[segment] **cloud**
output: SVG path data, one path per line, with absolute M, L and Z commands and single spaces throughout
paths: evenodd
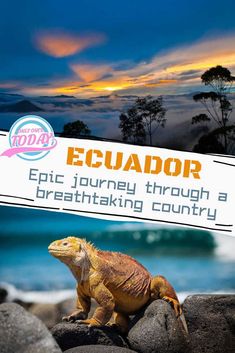
M 112 69 L 110 66 L 106 65 L 101 65 L 83 64 L 72 64 L 70 67 L 80 78 L 83 82 L 91 82 L 100 79 L 106 75 L 111 73 Z
M 80 36 L 67 33 L 59 31 L 51 33 L 49 32 L 41 32 L 37 34 L 34 38 L 34 43 L 37 49 L 50 56 L 56 57 L 57 58 L 70 56 L 80 52 L 84 50 L 89 47 L 98 45 L 103 43 L 107 39 L 104 35 L 99 33 L 87 35 L 80 35 Z
M 0 89 L 9 90 L 7 89 L 11 90 L 9 89 L 15 90 L 19 88 L 20 88 L 21 84 L 23 84 L 22 82 L 18 81 L 19 82 L 15 81 L 4 81 L 0 82 Z
M 167 85 L 176 83 L 178 81 L 175 79 L 160 79 L 156 82 L 152 82 L 148 83 L 145 84 L 146 87 L 157 87 L 165 84 Z
M 86 123 L 89 127 L 94 135 L 109 138 L 119 138 L 120 130 L 118 126 L 120 113 L 127 110 L 136 100 L 136 96 L 126 96 L 112 95 L 106 96 L 102 95 L 101 97 L 96 97 L 88 100 L 84 99 L 53 97 L 44 97 L 34 98 L 30 97 L 30 101 L 36 105 L 40 106 L 46 111 L 46 115 L 56 131 L 62 131 L 63 125 L 70 121 L 76 121 L 78 118 Z M 207 132 L 205 129 L 191 124 L 191 117 L 197 114 L 204 113 L 204 107 L 195 103 L 191 95 L 168 95 L 163 98 L 164 105 L 167 111 L 166 118 L 167 116 L 166 128 L 159 128 L 154 137 L 154 143 L 159 146 L 176 149 L 191 149 L 196 143 L 201 135 Z M 2 127 L 7 128 L 15 121 L 15 114 L 8 114 L 1 113 Z M 8 99 L 11 103 L 19 101 L 19 97 L 13 96 L 8 97 L 4 94 L 0 98 Z M 235 101 L 235 94 L 232 94 L 230 98 L 233 104 Z M 211 129 L 216 128 L 212 121 Z
M 74 75 L 60 80 L 52 81 L 49 91 L 46 87 L 33 87 L 33 93 L 44 90 L 44 94 L 65 94 L 70 91 L 75 95 L 86 97 L 95 96 L 98 94 L 108 94 L 111 92 L 117 92 L 120 94 L 134 94 L 138 95 L 151 94 L 155 95 L 176 94 L 180 94 L 189 93 L 196 90 L 201 89 L 201 81 L 200 77 L 203 72 L 213 66 L 220 65 L 227 67 L 232 71 L 235 70 L 235 33 L 227 36 L 212 38 L 205 38 L 193 43 L 174 48 L 157 54 L 148 61 L 142 61 L 138 63 L 128 62 L 112 62 L 103 64 L 92 62 L 81 63 L 75 62 L 68 63 Z M 59 44 L 52 48 L 57 48 L 57 56 L 62 55 L 58 48 L 63 50 L 63 56 L 68 51 L 70 43 L 77 43 L 77 38 L 71 41 L 62 36 L 56 37 Z M 83 37 L 87 45 L 95 44 L 94 37 Z M 70 52 L 76 50 L 81 50 L 81 40 L 79 49 L 70 49 Z M 30 93 L 30 86 L 27 91 Z
M 154 56 L 148 63 L 141 63 L 137 65 L 131 70 L 129 70 L 129 74 L 134 77 L 140 77 L 149 73 L 151 73 L 151 80 L 157 79 L 160 80 L 176 80 L 182 75 L 186 76 L 192 74 L 198 73 L 198 80 L 200 80 L 200 74 L 211 67 L 219 64 L 227 67 L 234 68 L 235 66 L 235 34 L 225 37 L 205 39 L 189 45 L 185 45 Z
M 185 45 L 168 51 L 160 53 L 155 56 L 148 62 L 141 62 L 131 67 L 123 68 L 117 70 L 112 64 L 112 77 L 107 79 L 103 71 L 104 76 L 92 82 L 89 88 L 90 91 L 119 91 L 126 93 L 160 94 L 181 92 L 187 92 L 200 86 L 201 82 L 200 76 L 206 70 L 213 66 L 220 65 L 227 67 L 231 69 L 235 69 L 235 34 L 229 36 L 217 38 L 204 39 L 189 45 Z

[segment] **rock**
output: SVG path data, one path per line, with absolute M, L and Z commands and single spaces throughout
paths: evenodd
M 8 295 L 8 291 L 4 288 L 0 287 L 0 304 L 6 301 Z
M 62 319 L 62 317 L 70 315 L 72 312 L 76 310 L 76 298 L 70 298 L 72 299 L 67 299 L 57 304 L 57 307 L 59 312 L 60 322 Z M 91 306 L 90 311 L 88 316 L 89 318 L 92 317 L 94 312 L 97 307 L 97 304 L 92 298 L 91 302 Z
M 63 322 L 56 325 L 51 331 L 55 339 L 62 350 L 63 351 L 67 349 L 79 346 L 90 345 L 101 345 L 112 346 L 114 345 L 122 347 L 128 347 L 127 341 L 114 329 L 110 327 L 106 326 L 98 327 L 91 327 L 77 323 Z
M 64 316 L 68 316 L 69 315 L 74 311 L 75 311 L 76 307 L 76 298 L 69 298 L 71 299 L 66 299 L 62 301 L 57 304 L 57 308 L 59 312 L 60 319 L 59 322 L 61 321 Z
M 95 345 L 88 345 L 86 346 L 81 346 L 73 348 L 70 349 L 65 351 L 64 353 L 135 353 L 135 351 L 126 348 L 114 346 Z
M 26 310 L 29 311 L 30 307 L 34 304 L 31 302 L 25 302 L 19 299 L 15 299 L 14 298 L 13 303 L 15 303 L 21 306 Z
M 59 322 L 61 321 L 61 317 L 60 312 L 56 304 L 48 304 L 36 303 L 38 304 L 34 304 L 29 308 L 29 312 L 38 317 L 49 329 L 53 327 Z
M 186 335 L 182 329 L 181 325 L 178 321 L 172 309 L 169 304 L 162 300 L 155 300 L 141 313 L 134 318 L 132 322 L 132 326 L 128 334 L 128 339 L 131 349 L 135 350 L 141 353 L 175 353 L 188 352 L 188 344 Z
M 37 318 L 30 313 L 27 312 L 24 308 L 17 304 L 13 303 L 4 303 L 0 305 L 0 353 L 7 353 L 61 353 L 61 351 L 45 325 Z
M 193 353 L 235 353 L 235 295 L 194 295 L 186 298 L 183 305 L 183 309 L 188 326 L 191 339 L 191 348 Z

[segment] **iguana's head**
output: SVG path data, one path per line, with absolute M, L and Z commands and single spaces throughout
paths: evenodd
M 74 237 L 68 237 L 63 239 L 57 240 L 51 243 L 48 248 L 50 254 L 55 257 L 59 259 L 61 261 L 69 265 L 70 264 L 76 265 L 80 267 L 86 266 L 87 265 L 87 261 L 89 261 L 86 246 L 86 241 L 82 239 Z

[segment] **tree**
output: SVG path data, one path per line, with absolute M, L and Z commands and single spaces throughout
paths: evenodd
M 198 143 L 194 146 L 193 151 L 199 153 L 211 153 L 213 150 L 213 153 L 221 154 L 225 154 L 224 147 L 218 140 L 217 136 L 212 133 L 208 133 L 210 134 L 203 135 L 199 140 Z
M 140 142 L 144 142 L 146 139 L 146 135 L 148 135 L 150 146 L 153 142 L 152 140 L 154 134 L 159 127 L 164 127 L 166 120 L 165 116 L 166 110 L 163 106 L 163 101 L 162 97 L 154 98 L 151 96 L 147 96 L 142 98 L 137 98 L 133 106 L 129 108 L 126 114 L 122 113 L 120 116 L 120 123 L 119 127 L 121 128 L 122 136 L 124 141 Z
M 119 128 L 120 128 L 122 133 L 123 141 L 127 141 L 135 143 L 141 143 L 145 142 L 146 136 L 146 135 L 143 123 L 139 116 L 136 108 L 134 107 L 128 109 L 126 114 L 122 113 L 119 118 L 120 120 Z
M 235 77 L 231 75 L 231 73 L 228 69 L 221 66 L 222 65 L 218 65 L 215 67 L 213 67 L 208 70 L 201 76 L 202 82 L 206 85 L 210 85 L 217 94 L 225 94 L 229 92 L 230 92 L 232 86 L 235 79 Z
M 232 111 L 232 106 L 228 98 L 228 94 L 230 93 L 235 78 L 228 69 L 219 65 L 208 70 L 201 76 L 202 83 L 210 87 L 214 90 L 209 92 L 201 92 L 193 96 L 194 102 L 200 102 L 204 106 L 206 110 L 206 114 L 200 114 L 192 118 L 192 124 L 214 121 L 214 122 L 218 127 L 217 136 L 212 137 L 219 139 L 222 135 L 223 139 L 223 144 L 225 153 L 229 152 L 228 151 L 228 141 L 230 140 L 231 130 L 229 127 L 229 121 Z
M 81 136 L 86 136 L 90 135 L 91 132 L 87 125 L 83 122 L 79 120 L 77 120 L 77 121 L 65 124 L 63 130 L 63 131 L 60 135 L 61 137 L 76 138 L 80 137 Z
M 157 98 L 153 98 L 153 97 L 149 95 L 147 96 L 142 98 L 138 98 L 136 101 L 136 107 L 139 115 L 144 124 L 147 133 L 149 137 L 149 143 L 152 147 L 152 139 L 153 135 L 160 126 L 163 127 L 165 126 L 166 120 L 165 116 L 166 110 L 163 106 L 163 99 L 161 96 Z

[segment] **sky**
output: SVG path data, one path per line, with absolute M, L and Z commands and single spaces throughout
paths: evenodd
M 186 0 L 168 0 L 161 2 L 154 0 L 116 1 L 108 0 L 69 0 L 65 1 L 57 0 L 38 1 L 34 0 L 9 0 L 0 3 L 0 37 L 1 41 L 0 64 L 0 92 L 20 93 L 29 96 L 66 94 L 81 97 L 91 97 L 113 93 L 125 95 L 166 94 L 182 94 L 194 92 L 201 88 L 200 75 L 211 66 L 223 65 L 235 73 L 235 2 L 231 0 L 200 0 L 193 2 Z

